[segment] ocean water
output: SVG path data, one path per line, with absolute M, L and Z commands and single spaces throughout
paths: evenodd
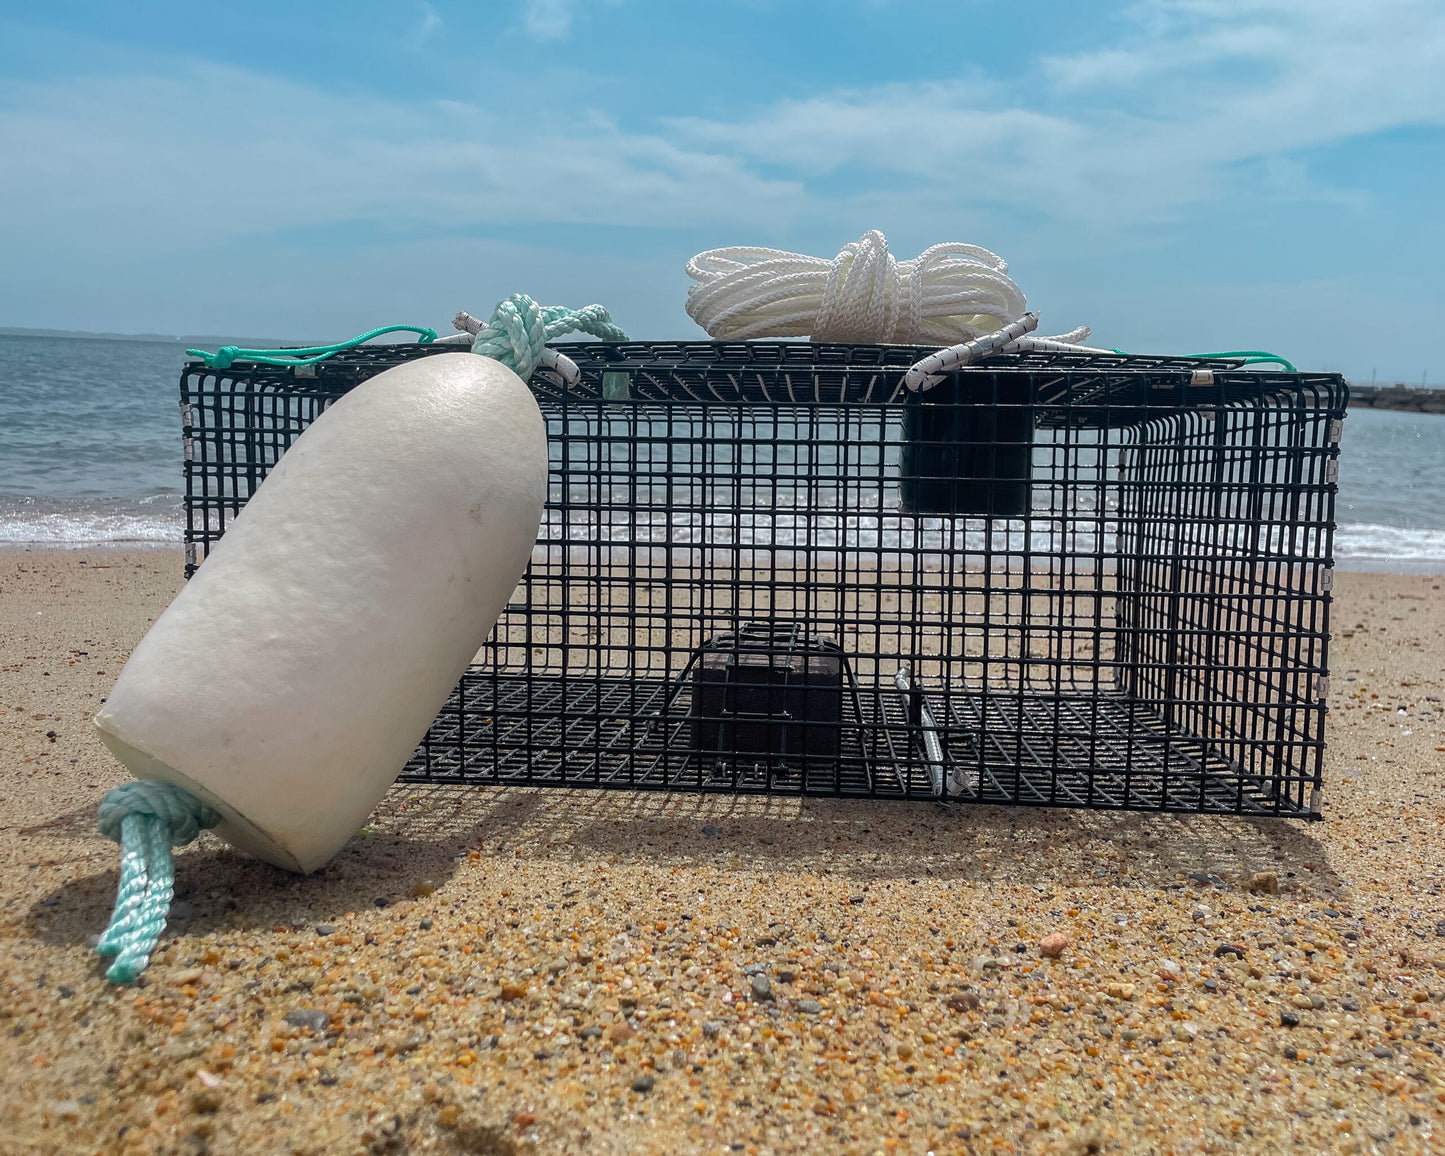
M 181 540 L 183 521 L 177 380 L 185 357 L 182 343 L 0 336 L 0 546 L 173 545 Z M 1445 571 L 1445 416 L 1352 410 L 1344 426 L 1337 511 L 1336 555 L 1343 567 Z
M 1344 422 L 1336 513 L 1335 553 L 1345 567 L 1376 569 L 1445 572 L 1445 415 L 1352 409 Z
M 0 545 L 173 545 L 180 541 L 183 526 L 178 383 L 186 352 L 182 343 L 0 336 Z

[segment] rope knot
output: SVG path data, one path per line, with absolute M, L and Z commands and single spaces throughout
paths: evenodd
M 475 334 L 471 352 L 500 361 L 525 381 L 547 357 L 547 342 L 568 332 L 579 331 L 610 341 L 627 341 L 627 335 L 611 321 L 609 312 L 600 305 L 594 304 L 575 310 L 562 306 L 540 306 L 526 294 L 514 293 L 497 304 L 490 319 L 484 325 L 465 314 L 459 314 L 453 324 L 459 329 Z
M 182 846 L 195 839 L 201 829 L 216 826 L 221 817 L 211 808 L 183 789 L 165 781 L 136 780 L 122 785 L 108 792 L 101 802 L 98 819 L 99 830 L 108 838 L 117 843 L 123 842 L 123 824 L 127 816 L 143 816 L 159 820 L 168 831 L 168 846 Z
M 132 981 L 147 967 L 152 950 L 164 929 L 174 886 L 174 871 L 170 848 L 193 840 L 202 828 L 214 827 L 221 819 L 216 811 L 180 787 L 161 781 L 133 781 L 111 790 L 100 803 L 99 826 L 103 834 L 122 845 L 121 870 L 116 903 L 109 923 L 96 948 L 101 956 L 116 957 L 106 976 L 118 984 Z
M 814 341 L 911 343 L 918 327 L 918 277 L 901 275 L 899 263 L 889 251 L 886 238 L 880 230 L 871 230 L 856 242 L 845 245 L 831 262 L 811 337 Z

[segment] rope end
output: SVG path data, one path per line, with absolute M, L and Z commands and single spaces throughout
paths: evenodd
M 174 868 L 170 847 L 191 842 L 201 829 L 216 826 L 221 815 L 195 796 L 171 783 L 143 780 L 124 784 L 105 794 L 99 810 L 99 828 L 105 836 L 121 844 L 122 856 L 116 903 L 110 921 L 96 948 L 101 957 L 116 957 L 106 974 L 113 983 L 130 983 L 145 970 L 166 923 L 174 887 Z

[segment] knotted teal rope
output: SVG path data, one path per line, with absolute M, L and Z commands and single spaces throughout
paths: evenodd
M 110 791 L 101 802 L 98 827 L 105 836 L 122 845 L 122 856 L 117 898 L 110 922 L 96 947 L 101 956 L 116 957 L 106 976 L 115 983 L 130 983 L 144 970 L 166 923 L 174 887 L 174 872 L 170 848 L 192 842 L 201 829 L 216 826 L 221 817 L 211 808 L 183 789 L 161 781 L 132 781 Z
M 489 321 L 475 335 L 472 346 L 473 353 L 493 358 L 512 369 L 526 381 L 542 360 L 547 341 L 576 330 L 609 341 L 627 341 L 627 334 L 612 322 L 608 310 L 597 303 L 575 310 L 562 306 L 540 306 L 526 294 L 516 293 L 498 303 Z M 225 369 L 238 361 L 277 366 L 310 365 L 383 334 L 400 331 L 419 333 L 418 344 L 432 344 L 438 335 L 434 329 L 404 325 L 378 328 L 341 343 L 296 349 L 256 350 L 225 346 L 213 354 L 189 348 L 186 354 L 200 358 L 208 368 Z
M 490 319 L 475 336 L 472 347 L 474 353 L 492 358 L 512 369 L 524 381 L 529 378 L 541 360 L 547 342 L 566 333 L 578 330 L 608 341 L 628 341 L 626 333 L 614 324 L 607 309 L 597 303 L 574 311 L 564 306 L 540 306 L 526 294 L 516 293 L 498 303 Z
M 419 335 L 418 344 L 428 344 L 436 340 L 437 333 L 434 329 L 407 325 L 394 325 L 375 329 L 346 341 L 330 345 L 291 349 L 254 350 L 230 346 L 222 347 L 215 355 L 193 349 L 185 351 L 190 356 L 199 357 L 208 368 L 227 369 L 237 360 L 269 365 L 288 366 L 313 364 L 345 350 L 353 348 L 379 335 L 397 331 L 413 332 Z

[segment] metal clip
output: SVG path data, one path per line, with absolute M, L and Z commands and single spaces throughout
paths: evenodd
M 193 568 L 198 565 L 197 558 L 197 551 L 195 543 L 189 542 L 185 544 L 185 559 L 188 566 Z
M 1316 676 L 1314 688 L 1314 698 L 1318 701 L 1323 701 L 1328 697 L 1330 681 L 1327 675 Z
M 296 378 L 317 378 L 317 366 L 314 364 L 299 364 L 292 367 L 292 375 Z
M 1328 567 L 1322 573 L 1321 578 L 1320 587 L 1323 592 L 1328 592 L 1332 590 L 1334 581 L 1334 571 L 1332 567 Z
M 1309 810 L 1311 814 L 1318 815 L 1322 813 L 1323 801 L 1323 793 L 1321 788 L 1314 787 L 1311 792 L 1309 804 Z
M 183 461 L 190 462 L 195 460 L 195 439 L 189 436 L 183 436 Z
M 1190 386 L 1208 386 L 1213 385 L 1215 381 L 1214 372 L 1208 369 L 1196 369 L 1191 372 Z
M 1335 445 L 1341 441 L 1342 435 L 1343 423 L 1342 419 L 1335 419 L 1331 421 L 1328 432 L 1328 440 L 1330 444 Z
M 1324 473 L 1324 480 L 1325 484 L 1334 484 L 1338 482 L 1339 470 L 1339 462 L 1337 458 L 1329 460 L 1326 465 Z
M 181 419 L 183 427 L 188 428 L 194 427 L 194 413 L 193 406 L 188 402 L 180 402 Z

